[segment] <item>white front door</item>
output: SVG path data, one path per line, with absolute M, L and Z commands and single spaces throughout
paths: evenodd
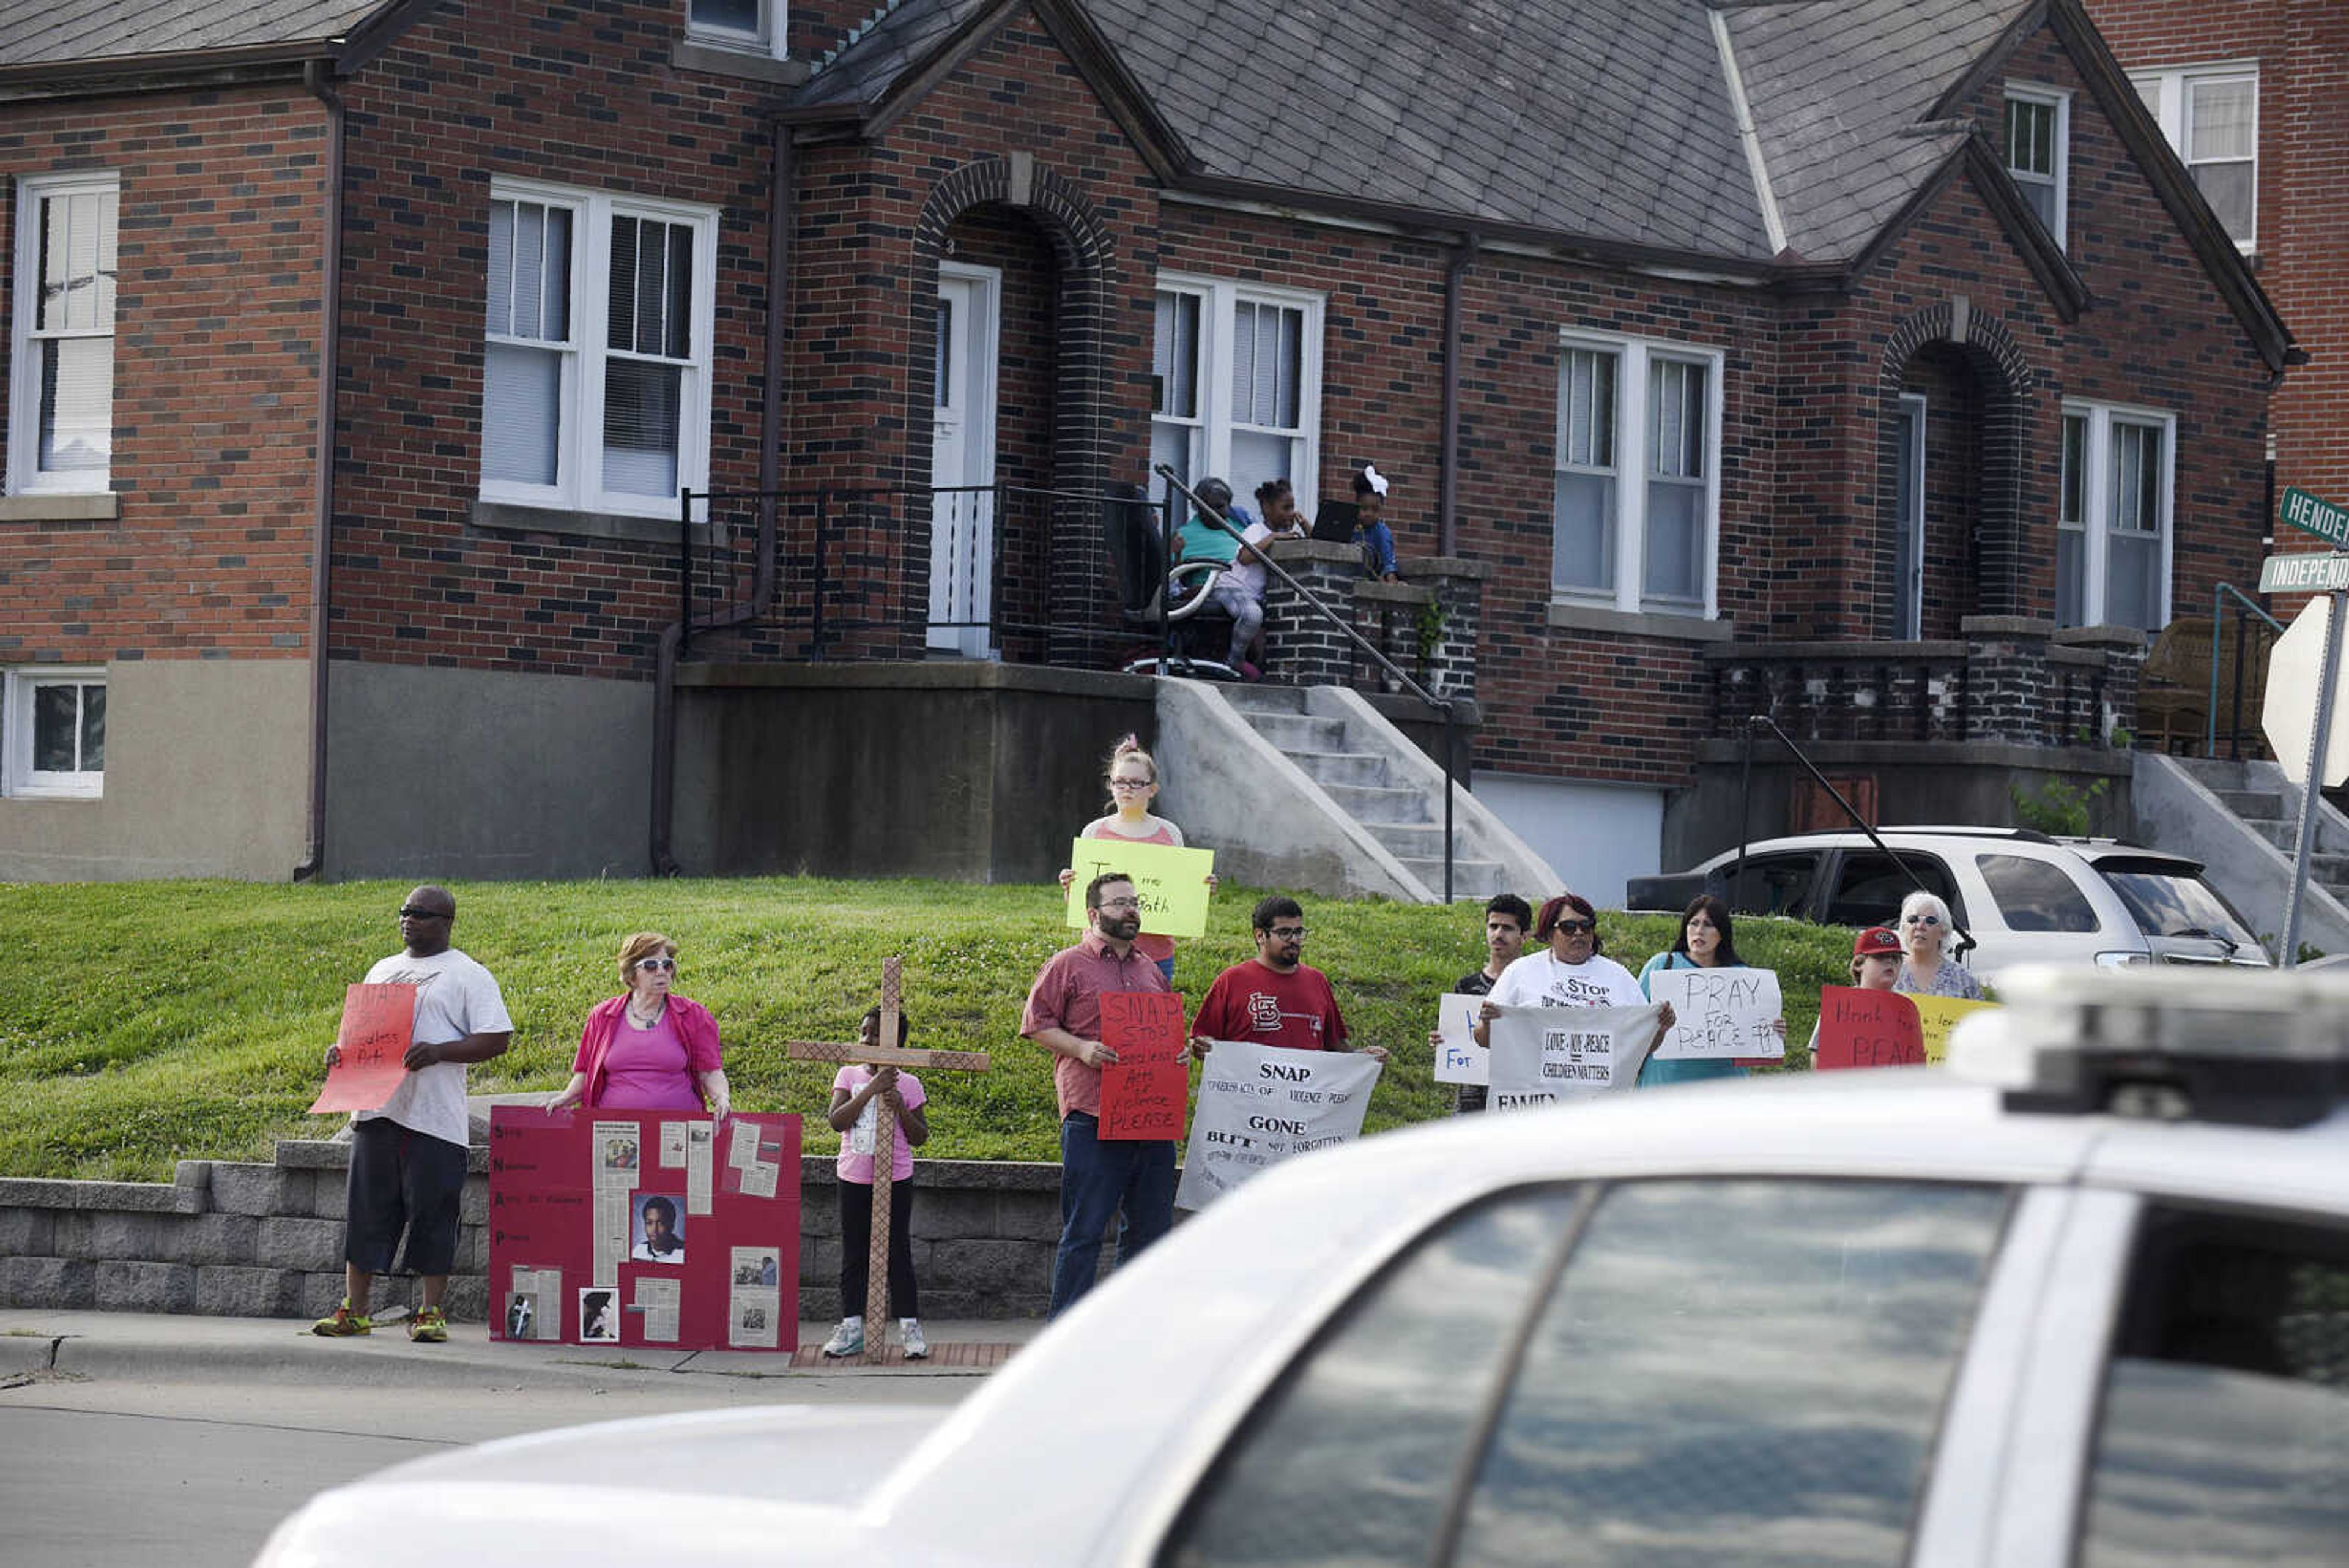
M 1902 394 L 1897 417 L 1896 463 L 1896 599 L 1898 621 L 1895 636 L 1906 641 L 1920 638 L 1922 582 L 1924 565 L 1926 399 L 1915 394 Z
M 998 269 L 941 262 L 936 311 L 931 562 L 927 644 L 930 648 L 969 657 L 991 657 L 991 576 L 995 524 L 994 500 L 996 366 L 1001 274 Z

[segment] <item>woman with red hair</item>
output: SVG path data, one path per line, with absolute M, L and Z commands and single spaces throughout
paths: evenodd
M 1489 1044 L 1489 1023 L 1505 1007 L 1552 1006 L 1642 1007 L 1649 1001 L 1635 977 L 1620 964 L 1601 955 L 1594 907 L 1588 899 L 1569 891 L 1545 901 L 1537 915 L 1533 937 L 1544 946 L 1523 955 L 1506 969 L 1483 1004 L 1475 1035 L 1480 1044 Z M 1661 1011 L 1661 1027 L 1668 1030 L 1675 1017 L 1668 1002 Z

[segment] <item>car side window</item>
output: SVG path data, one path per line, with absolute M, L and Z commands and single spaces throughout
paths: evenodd
M 1799 916 L 1806 911 L 1821 859 L 1817 851 L 1751 856 L 1738 875 L 1733 860 L 1723 870 L 1724 881 L 1729 884 L 1725 896 L 1734 913 Z
M 1208 1565 L 1425 1564 L 1430 1559 L 1463 1459 L 1490 1399 L 1506 1353 L 1572 1222 L 1579 1189 L 1559 1185 L 1511 1193 L 1453 1216 L 1374 1279 L 1288 1373 L 1239 1430 L 1187 1505 L 1157 1559 L 1163 1568 L 1205 1568 Z
M 1942 1409 L 2001 1230 L 2008 1194 L 1995 1188 L 1875 1180 L 1662 1180 L 1612 1187 L 1599 1202 L 1537 1322 L 1482 1458 L 1448 1561 L 1485 1568 L 1707 1564 L 1897 1565 L 1905 1563 Z
M 1826 923 L 1857 927 L 1897 925 L 1901 903 L 1916 888 L 1909 873 L 1943 900 L 1961 921 L 1965 912 L 1947 867 L 1936 855 L 1902 851 L 1898 860 L 1874 849 L 1846 853 L 1837 870 L 1834 892 L 1824 918 Z
M 2156 1210 L 2145 1222 L 2106 1382 L 2078 1562 L 2082 1568 L 2201 1568 L 2204 1564 L 2318 1564 L 2349 1560 L 2349 1231 L 2247 1221 L 2240 1217 Z
M 2065 868 L 2053 862 L 2013 855 L 1983 854 L 1975 856 L 1975 864 L 1991 892 L 2002 921 L 2013 931 L 2067 933 L 2095 933 L 2099 928 L 2098 919 L 2085 894 Z

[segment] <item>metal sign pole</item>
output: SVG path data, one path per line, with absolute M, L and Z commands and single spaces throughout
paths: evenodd
M 2334 685 L 2339 677 L 2344 609 L 2349 606 L 2349 590 L 2337 588 L 2331 592 L 2322 674 L 2318 686 L 2310 758 L 2296 844 L 2294 872 L 2280 958 L 2281 968 L 2288 970 L 2297 966 L 2303 907 L 2313 852 L 2322 788 L 2329 750 Z

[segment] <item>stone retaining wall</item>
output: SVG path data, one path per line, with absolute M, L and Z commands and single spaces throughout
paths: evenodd
M 285 1140 L 271 1164 L 182 1160 L 171 1184 L 0 1179 L 0 1306 L 307 1318 L 328 1313 L 343 1295 L 342 1251 L 348 1144 Z M 913 1248 L 924 1315 L 940 1318 L 1035 1317 L 1044 1312 L 1060 1221 L 1057 1165 L 917 1159 Z M 839 1226 L 833 1158 L 823 1155 L 802 1159 L 800 1318 L 824 1322 L 838 1314 Z M 472 1148 L 456 1265 L 445 1304 L 460 1322 L 486 1320 L 486 1150 Z M 378 1280 L 376 1305 L 413 1304 L 410 1281 Z

